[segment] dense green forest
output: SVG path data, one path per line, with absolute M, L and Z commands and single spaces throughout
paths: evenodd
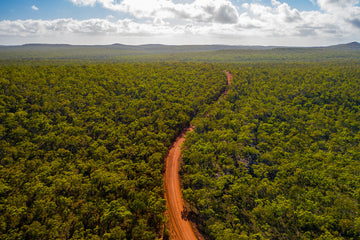
M 105 49 L 99 47 L 86 49 L 61 47 L 25 52 L 14 52 L 0 48 L 0 239 L 159 239 L 165 232 L 165 205 L 163 181 L 164 158 L 177 135 L 190 124 L 196 126 L 195 131 L 188 133 L 183 150 L 183 160 L 181 173 L 184 197 L 187 203 L 187 217 L 196 223 L 206 239 L 360 239 L 360 60 L 360 51 L 349 48 L 355 44 L 331 48 L 248 50 L 223 50 L 204 52 L 184 53 L 181 47 L 177 53 L 155 54 L 132 49 L 113 50 L 116 46 Z M 233 74 L 232 86 L 226 85 L 225 69 Z M 218 98 L 227 86 L 231 90 L 225 98 Z
M 183 163 L 182 172 L 184 197 L 188 203 L 188 217 L 198 223 L 200 229 L 210 239 L 342 239 L 360 239 L 360 187 L 360 63 L 340 64 L 336 63 L 310 64 L 300 63 L 284 64 L 233 64 L 226 67 L 235 76 L 228 96 L 202 112 L 191 123 L 196 126 L 196 130 L 188 134 L 183 151 Z
M 0 66 L 0 239 L 157 239 L 164 233 L 165 207 L 163 180 L 163 161 L 169 147 L 175 138 L 197 113 L 217 98 L 226 86 L 226 77 L 219 66 L 204 63 L 86 64 L 49 65 L 45 61 L 40 64 L 36 62 L 34 66 Z

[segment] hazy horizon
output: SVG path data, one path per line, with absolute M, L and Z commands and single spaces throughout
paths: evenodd
M 13 45 L 8 44 L 0 45 L 0 46 L 7 47 L 12 47 L 38 45 L 45 45 L 54 46 L 58 45 L 71 46 L 84 46 L 88 47 L 95 46 L 105 46 L 120 45 L 137 47 L 141 46 L 154 45 L 175 47 L 178 46 L 220 46 L 241 47 L 294 47 L 305 47 L 303 46 L 297 46 L 275 45 L 244 45 L 238 44 L 240 45 L 230 44 L 164 44 L 158 43 L 130 44 L 117 43 L 101 44 L 74 44 L 58 43 L 34 42 L 32 43 L 28 43 Z M 309 48 L 314 47 L 326 47 L 340 45 L 344 45 L 352 43 L 356 43 L 360 44 L 360 43 L 356 41 L 352 41 L 350 42 L 341 42 L 329 45 L 322 45 L 304 46 Z

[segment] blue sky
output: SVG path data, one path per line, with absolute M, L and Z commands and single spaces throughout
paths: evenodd
M 103 18 L 108 15 L 113 14 L 113 11 L 103 8 L 99 6 L 93 7 L 83 7 L 75 6 L 71 1 L 63 0 L 51 0 L 53 1 L 45 0 L 7 0 L 0 3 L 1 7 L 0 12 L 0 20 L 15 20 L 22 19 L 20 20 L 32 19 L 41 19 L 48 20 L 60 18 L 73 18 L 80 19 L 99 18 Z M 34 5 L 38 10 L 31 9 Z
M 276 0 L 52 0 L 6 0 L 0 2 L 0 45 L 16 45 L 28 43 L 105 44 L 119 43 L 130 44 L 162 43 L 167 44 L 212 44 L 314 46 L 334 44 L 360 40 L 360 11 L 359 0 L 305 0 L 301 1 L 289 0 L 284 1 Z

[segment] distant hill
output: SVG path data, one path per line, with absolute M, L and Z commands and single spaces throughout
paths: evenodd
M 276 47 L 270 46 L 252 46 L 230 45 L 171 45 L 151 44 L 147 44 L 149 45 L 129 46 L 126 47 L 130 48 L 134 48 L 134 47 L 138 50 L 157 52 L 192 52 L 207 51 L 228 50 L 235 50 L 256 49 L 261 50 L 268 49 L 272 49 Z M 121 46 L 125 46 L 127 45 L 123 45 Z M 116 43 L 115 46 L 117 46 Z
M 217 51 L 218 50 L 254 50 L 283 49 L 310 49 L 318 48 L 323 49 L 352 50 L 360 50 L 360 43 L 356 42 L 350 42 L 352 43 L 334 45 L 326 47 L 296 47 L 274 46 L 269 46 L 249 45 L 251 46 L 243 45 L 170 45 L 156 44 L 134 45 L 128 45 L 116 43 L 111 45 L 81 45 L 59 44 L 27 44 L 15 46 L 0 46 L 0 48 L 5 49 L 21 50 L 25 50 L 60 49 L 76 49 L 80 48 L 85 49 L 97 49 L 101 48 L 106 49 L 111 49 L 131 51 L 139 51 L 143 52 L 146 51 L 154 53 L 165 53 L 188 52 Z
M 261 50 L 278 48 L 274 46 L 254 46 L 232 45 L 170 45 L 156 44 L 134 45 L 128 45 L 120 44 L 116 43 L 111 45 L 80 45 L 58 44 L 26 44 L 19 46 L 12 46 L 9 48 L 24 49 L 28 49 L 55 48 L 53 49 L 60 48 L 68 49 L 81 48 L 92 49 L 96 48 L 111 49 L 131 51 L 145 51 L 159 53 L 165 53 L 188 52 L 210 51 L 223 50 L 241 50 L 254 49 Z
M 327 48 L 331 49 L 338 50 L 357 51 L 360 51 L 360 43 L 358 42 L 351 42 L 351 43 L 335 45 L 334 46 L 330 46 Z
M 0 60 L 31 60 L 46 59 L 66 61 L 71 60 L 112 61 L 192 61 L 219 62 L 244 62 L 261 61 L 266 62 L 271 61 L 276 62 L 280 61 L 284 62 L 295 61 L 325 61 L 342 59 L 346 60 L 353 59 L 360 59 L 360 44 L 356 42 L 345 44 L 324 47 L 303 47 L 259 46 L 225 45 L 166 45 L 158 44 L 136 45 L 113 44 L 111 45 L 79 45 L 57 44 L 27 44 L 19 46 L 0 46 Z

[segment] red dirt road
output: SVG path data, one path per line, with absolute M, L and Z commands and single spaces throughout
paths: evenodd
M 227 71 L 224 71 L 227 76 L 227 85 L 231 85 L 231 81 L 233 77 L 232 74 Z M 228 93 L 228 89 L 226 89 L 224 93 L 224 95 L 225 97 Z
M 175 240 L 193 240 L 204 239 L 197 230 L 198 229 L 193 229 L 191 224 L 189 221 L 182 218 L 182 213 L 184 209 L 184 203 L 181 192 L 179 175 L 181 151 L 181 146 L 185 139 L 186 133 L 194 130 L 194 127 L 189 127 L 177 138 L 169 152 L 169 153 L 165 161 L 166 166 L 165 173 L 165 190 L 166 192 L 165 197 L 167 201 L 167 214 L 169 218 L 170 239 Z M 225 71 L 227 77 L 228 85 L 231 85 L 232 76 L 229 72 Z M 228 91 L 226 90 L 223 95 L 226 96 Z
M 189 221 L 183 219 L 181 214 L 184 208 L 184 204 L 183 201 L 180 187 L 179 174 L 179 169 L 180 165 L 179 161 L 181 154 L 181 146 L 185 139 L 185 133 L 193 130 L 193 128 L 189 128 L 177 138 L 166 159 L 166 169 L 165 173 L 166 189 L 166 194 L 168 213 L 170 222 L 170 239 L 183 240 L 197 240 L 197 239 Z

